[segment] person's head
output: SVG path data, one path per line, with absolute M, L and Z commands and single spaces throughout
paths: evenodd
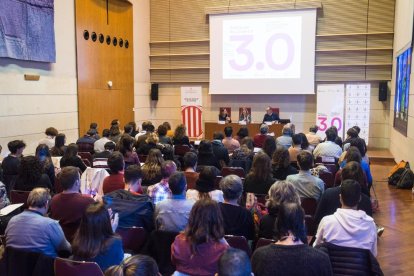
M 253 139 L 250 137 L 245 137 L 241 140 L 240 144 L 241 146 L 245 145 L 248 149 L 253 150 L 254 148 Z
M 164 125 L 162 125 L 162 124 L 158 126 L 157 132 L 158 136 L 166 136 L 168 130 L 167 129 Z
M 104 149 L 108 151 L 113 152 L 115 150 L 116 144 L 112 141 L 108 141 L 110 142 L 106 142 L 104 145 Z
M 316 125 L 312 125 L 309 129 L 310 132 L 316 133 L 319 129 L 320 128 Z
M 200 193 L 207 194 L 212 191 L 215 190 L 214 185 L 216 178 L 216 177 L 219 173 L 218 169 L 213 166 L 203 166 L 200 172 L 198 180 L 196 182 L 196 190 Z
M 119 129 L 118 125 L 113 125 L 115 126 L 111 126 L 110 131 L 110 136 L 117 136 L 121 134 Z
M 290 164 L 290 157 L 289 152 L 284 146 L 278 145 L 272 157 L 272 165 L 276 168 L 287 168 Z
M 152 132 L 150 132 L 147 137 L 145 141 L 146 141 L 147 144 L 157 144 L 159 141 L 158 135 L 156 133 Z
M 212 145 L 210 141 L 208 140 L 202 140 L 199 145 L 198 152 L 199 150 L 199 154 L 206 154 L 213 153 Z
M 220 189 L 222 190 L 224 199 L 226 201 L 237 201 L 240 197 L 242 194 L 243 190 L 243 186 L 242 181 L 240 177 L 236 175 L 228 175 L 221 180 L 219 186 L 220 184 Z
M 150 256 L 138 254 L 139 255 L 134 255 L 129 257 L 122 261 L 120 265 L 115 265 L 108 268 L 105 272 L 104 276 L 160 276 L 156 261 Z
M 134 132 L 137 130 L 137 126 L 135 121 L 132 121 L 128 123 L 132 128 L 132 132 L 133 130 Z
M 358 136 L 361 130 L 359 126 L 355 126 L 351 127 L 354 128 L 357 132 Z
M 117 174 L 122 171 L 124 170 L 124 159 L 123 155 L 119 152 L 115 151 L 116 152 L 112 152 L 108 159 L 107 163 L 110 170 L 112 174 Z
M 335 129 L 329 128 L 325 131 L 326 136 L 326 140 L 328 141 L 335 142 L 335 140 L 337 136 L 336 132 L 333 130 Z
M 361 157 L 364 157 L 366 153 L 366 146 L 364 140 L 360 138 L 356 139 L 351 139 L 350 144 L 351 147 L 355 147 L 359 150 Z
M 249 136 L 248 128 L 244 126 L 242 127 L 241 127 L 237 133 L 237 135 L 241 141 L 244 138 Z
M 173 195 L 180 195 L 185 194 L 187 185 L 185 176 L 183 172 L 175 172 L 169 177 L 168 184 L 169 182 L 169 187 Z
M 265 140 L 262 148 L 265 153 L 271 158 L 273 154 L 276 149 L 276 140 L 271 136 L 267 136 Z
M 364 184 L 364 173 L 360 164 L 360 163 L 353 161 L 349 161 L 351 162 L 347 162 L 345 166 L 342 168 L 341 173 L 341 179 L 342 181 L 352 179 L 350 180 L 354 180 L 360 182 L 360 184 Z
M 94 202 L 87 207 L 81 219 L 81 221 L 72 243 L 73 254 L 82 259 L 89 259 L 97 256 L 103 249 L 107 247 L 107 243 L 110 237 L 114 235 L 111 224 L 109 213 L 103 202 Z
M 125 134 L 121 136 L 119 143 L 119 151 L 125 156 L 128 152 L 132 152 L 133 150 L 133 146 L 135 141 L 134 138 L 127 134 Z
M 305 134 L 303 133 L 298 133 L 297 136 L 298 134 L 301 138 L 301 148 L 304 149 L 308 149 L 309 145 L 310 145 L 308 140 Z
M 68 158 L 72 157 L 77 156 L 78 152 L 78 146 L 74 143 L 70 143 L 67 147 L 67 148 L 64 154 L 64 157 Z
M 197 165 L 197 160 L 198 158 L 196 153 L 192 152 L 188 152 L 184 154 L 183 161 L 184 169 L 191 168 L 195 170 L 195 169 Z
M 218 262 L 218 271 L 217 276 L 252 276 L 252 272 L 251 263 L 249 257 L 245 251 L 231 247 L 225 251 L 220 258 Z
M 58 133 L 58 130 L 57 129 L 53 127 L 50 127 L 46 129 L 45 132 L 46 135 L 51 137 L 55 137 Z
M 292 136 L 293 134 L 292 128 L 291 128 L 289 124 L 287 124 L 283 126 L 282 131 L 282 135 L 288 136 Z
M 268 192 L 268 199 L 266 203 L 266 206 L 270 209 L 274 208 L 278 208 L 281 204 L 288 203 L 295 203 L 300 204 L 300 198 L 295 188 L 290 182 L 284 181 L 276 181 L 270 188 Z
M 297 156 L 297 161 L 298 165 L 301 170 L 310 170 L 313 166 L 314 163 L 313 156 L 310 152 L 306 151 L 301 151 Z
M 86 133 L 87 136 L 93 136 L 97 133 L 96 130 L 97 129 L 89 129 Z
M 168 160 L 166 161 L 164 161 L 161 165 L 161 175 L 163 179 L 168 179 L 173 173 L 177 171 L 177 167 L 174 161 Z
M 252 173 L 254 177 L 260 180 L 264 180 L 268 178 L 270 176 L 271 172 L 271 162 L 270 158 L 266 153 L 260 152 L 256 154 L 255 154 L 252 165 L 250 173 Z
M 203 243 L 210 241 L 218 242 L 220 240 L 224 237 L 223 220 L 221 212 L 217 202 L 211 199 L 206 198 L 204 199 L 199 199 L 193 206 L 189 216 L 189 221 L 184 233 L 190 243 L 191 247 L 193 253 L 197 253 L 197 246 Z
M 269 115 L 271 115 L 273 112 L 272 108 L 269 106 L 266 108 L 266 113 Z
M 152 149 L 149 152 L 146 160 L 145 163 L 151 163 L 161 165 L 162 162 L 164 162 L 161 151 L 158 149 L 154 149 L 156 148 Z
M 267 134 L 269 129 L 268 125 L 266 124 L 261 124 L 260 129 L 260 133 L 263 135 Z
M 124 132 L 125 134 L 129 134 L 130 136 L 131 132 L 132 134 L 133 128 L 130 124 L 126 124 L 124 127 Z
M 63 189 L 63 190 L 67 191 L 71 191 L 78 192 L 80 188 L 80 175 L 79 168 L 71 166 L 67 166 L 67 167 L 62 168 L 61 172 L 58 174 L 58 178 Z
M 216 140 L 220 140 L 220 141 L 224 139 L 224 136 L 223 132 L 219 131 L 215 131 L 213 134 L 213 139 Z
M 109 137 L 111 132 L 110 131 L 109 129 L 103 129 L 102 136 L 108 138 Z
M 275 226 L 275 231 L 277 240 L 282 240 L 286 237 L 290 235 L 294 236 L 294 241 L 300 241 L 305 244 L 307 243 L 307 237 L 305 225 L 305 215 L 301 205 L 297 203 L 290 202 L 288 203 L 284 203 L 279 206 L 279 211 L 276 219 Z
M 133 191 L 134 192 L 138 192 L 141 186 L 142 177 L 142 172 L 140 166 L 134 164 L 129 166 L 125 169 L 124 176 L 124 180 L 127 185 L 129 185 L 129 189 Z
M 186 137 L 186 129 L 185 125 L 181 124 L 177 126 L 174 133 L 174 138 L 178 140 L 181 140 L 185 135 Z
M 342 207 L 343 208 L 351 208 L 356 209 L 358 204 L 361 199 L 361 186 L 359 182 L 354 180 L 349 179 L 341 182 L 341 190 L 340 199 Z
M 43 168 L 39 160 L 34 156 L 26 156 L 21 158 L 20 165 L 18 170 L 18 174 L 20 178 L 24 180 L 25 182 L 30 183 L 34 185 L 41 177 L 43 170 Z
M 224 129 L 224 133 L 226 137 L 232 137 L 233 129 L 231 126 L 226 126 Z
M 245 107 L 243 107 L 242 110 L 242 114 L 244 115 L 248 115 L 249 113 L 248 109 Z
M 148 130 L 148 126 L 152 123 L 149 121 L 144 121 L 143 123 L 142 121 L 141 127 L 143 131 L 147 131 Z
M 51 199 L 51 196 L 49 190 L 45 188 L 34 188 L 29 194 L 27 201 L 27 206 L 28 204 L 29 209 L 40 211 L 43 215 L 46 213 L 48 209 L 48 205 Z
M 294 134 L 292 137 L 292 142 L 294 146 L 300 146 L 302 142 L 302 137 L 298 134 Z
M 355 128 L 349 128 L 347 131 L 347 136 L 351 137 L 349 138 L 354 138 L 358 137 L 358 133 Z
M 349 147 L 346 153 L 345 157 L 345 161 L 347 162 L 354 161 L 360 163 L 361 163 L 362 158 L 359 149 L 356 147 L 353 146 Z
M 60 148 L 64 146 L 66 141 L 66 137 L 64 133 L 59 133 L 55 138 L 55 146 L 56 148 Z
M 167 128 L 167 132 L 169 130 L 171 130 L 171 124 L 168 122 L 163 122 L 162 126 L 163 125 Z
M 14 141 L 10 141 L 7 146 L 8 146 L 8 148 L 11 153 L 11 154 L 19 156 L 21 155 L 26 146 L 26 144 L 21 140 L 12 140 Z
M 117 126 L 115 127 L 119 128 L 120 123 L 118 119 L 113 119 L 111 122 L 111 129 L 113 126 Z
M 47 145 L 43 144 L 39 144 L 36 148 L 35 155 L 39 160 L 39 161 L 43 162 L 47 160 L 45 159 L 49 159 L 50 161 L 51 156 L 49 151 L 49 147 Z

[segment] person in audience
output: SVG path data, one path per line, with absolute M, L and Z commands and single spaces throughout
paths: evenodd
M 251 165 L 252 160 L 253 162 L 254 152 L 254 147 L 252 138 L 248 137 L 246 137 L 241 140 L 241 146 L 240 148 L 235 150 L 230 158 L 232 159 L 230 160 L 248 161 Z M 248 166 L 247 172 L 250 168 L 250 166 Z
M 152 125 L 152 122 L 148 121 L 144 121 L 141 126 L 141 131 L 136 134 L 135 138 L 138 142 L 139 137 L 145 135 L 147 135 L 148 127 L 150 125 Z M 146 137 L 145 138 L 144 137 L 142 141 L 145 141 Z
M 94 132 L 95 133 L 91 136 L 96 140 L 99 140 L 100 138 L 98 130 L 98 124 L 96 122 L 92 122 L 91 124 L 90 122 L 90 130 Z
M 115 151 L 116 146 L 114 142 L 108 139 L 108 141 L 104 146 L 104 151 L 98 152 L 93 155 L 93 159 L 101 158 L 105 158 L 108 159 L 111 154 Z
M 339 246 L 367 249 L 375 256 L 377 255 L 377 230 L 373 218 L 369 216 L 362 210 L 358 210 L 358 204 L 361 200 L 361 186 L 356 180 L 346 180 L 341 183 L 340 202 L 342 208 L 338 208 L 334 214 L 323 217 L 319 224 L 314 245 L 314 247 L 324 242 L 329 242 Z
M 108 129 L 104 129 L 102 133 L 102 138 L 98 139 L 100 140 L 95 141 L 94 145 L 94 149 L 95 153 L 99 153 L 104 151 L 105 149 L 105 144 L 109 142 L 113 142 L 113 141 L 109 139 L 110 134 L 110 130 Z
M 254 157 L 252 167 L 250 171 L 247 175 L 245 179 L 244 186 L 244 191 L 247 193 L 263 194 L 267 194 L 270 187 L 275 181 L 272 175 L 271 166 L 271 161 L 267 154 L 259 152 Z
M 220 210 L 223 217 L 225 235 L 229 235 L 244 236 L 248 240 L 254 240 L 255 236 L 255 228 L 252 214 L 245 208 L 240 206 L 238 203 L 242 195 L 243 191 L 243 186 L 242 181 L 240 177 L 235 175 L 228 175 L 221 180 L 220 184 L 220 188 L 223 192 L 224 202 L 219 204 Z
M 1 209 L 9 205 L 10 205 L 10 201 L 7 195 L 7 190 L 5 185 L 0 181 L 0 209 Z M 0 227 L 1 231 L 2 231 L 5 229 L 2 227 Z
M 314 198 L 318 201 L 325 189 L 325 185 L 323 181 L 319 178 L 312 175 L 310 170 L 313 166 L 314 162 L 313 161 L 313 157 L 311 153 L 307 151 L 301 151 L 297 157 L 297 161 L 299 168 L 299 173 L 295 175 L 291 175 L 287 176 L 286 180 L 292 183 L 302 198 Z
M 218 264 L 218 273 L 216 273 L 216 276 L 253 276 L 251 265 L 249 257 L 245 251 L 231 247 L 224 252 L 220 258 Z
M 276 147 L 276 142 L 273 136 L 268 136 L 265 140 L 263 144 L 262 151 L 268 155 L 270 159 L 271 158 L 272 158 L 274 151 L 275 153 Z
M 263 119 L 263 123 L 268 122 L 274 122 L 280 120 L 279 115 L 279 114 L 273 112 L 273 110 L 269 105 L 266 109 L 266 114 L 265 114 Z
M 335 138 L 335 142 L 338 146 L 342 148 L 343 146 L 343 142 L 341 137 L 339 137 L 338 132 L 338 128 L 336 126 L 332 126 L 327 129 L 329 129 L 334 131 L 336 136 Z
M 187 225 L 190 213 L 193 206 L 195 202 L 193 199 L 186 199 L 186 192 L 187 186 L 185 178 L 184 173 L 180 172 L 174 172 L 170 177 L 168 181 L 169 187 L 171 191 L 172 195 L 170 199 L 166 199 L 161 201 L 156 205 L 154 218 L 155 218 L 156 229 L 165 231 L 176 232 L 180 232 L 184 230 Z
M 292 135 L 294 134 L 289 124 L 287 124 L 283 126 L 282 131 L 282 136 L 277 137 L 276 140 L 277 144 L 283 146 L 287 149 L 292 146 Z
M 38 252 L 51 257 L 56 257 L 59 251 L 71 252 L 71 246 L 65 238 L 64 233 L 58 221 L 52 219 L 45 216 L 46 215 L 51 197 L 49 191 L 44 188 L 35 188 L 30 193 L 27 200 L 28 209 L 25 210 L 21 213 L 11 218 L 8 224 L 5 233 L 7 247 L 10 247 L 34 252 Z
M 297 160 L 297 156 L 302 150 L 302 137 L 298 134 L 294 134 L 292 137 L 292 145 L 288 149 L 290 160 L 292 162 L 296 162 Z
M 239 148 L 240 148 L 240 144 L 238 140 L 237 140 L 232 137 L 233 129 L 231 126 L 226 126 L 224 129 L 225 138 L 223 139 L 222 140 L 223 145 L 225 146 L 229 153 L 233 153 L 233 151 Z
M 177 171 L 177 169 L 176 165 L 173 161 L 169 160 L 167 160 L 161 164 L 161 176 L 162 178 L 160 182 L 153 185 L 149 186 L 147 192 L 148 194 L 151 198 L 154 204 L 156 204 L 163 200 L 171 198 L 172 194 L 171 190 L 170 190 L 168 182 L 171 175 Z
M 241 144 L 242 139 L 249 136 L 249 132 L 247 127 L 245 126 L 241 126 L 239 130 L 234 138 L 240 142 Z
M 127 124 L 130 125 L 132 128 L 131 135 L 134 139 L 135 137 L 138 133 L 139 132 L 137 128 L 136 122 L 134 121 L 132 121 Z
M 253 137 L 253 142 L 255 147 L 262 148 L 264 142 L 268 136 L 268 132 L 269 128 L 267 124 L 262 124 L 260 127 L 260 132 Z
M 186 134 L 186 126 L 182 124 L 181 124 L 176 127 L 173 138 L 172 137 L 173 145 L 186 145 L 190 147 L 191 147 L 191 145 L 188 137 Z
M 323 252 L 311 247 L 307 245 L 307 239 L 305 225 L 305 214 L 299 203 L 285 203 L 280 206 L 275 225 L 276 242 L 259 248 L 255 251 L 252 257 L 252 270 L 255 275 L 311 275 L 320 276 L 324 275 L 328 276 L 333 275 L 329 256 Z
M 8 194 L 13 187 L 11 187 L 16 178 L 18 174 L 22 155 L 26 145 L 22 140 L 13 140 L 8 143 L 8 147 L 10 154 L 6 157 L 5 157 L 1 163 L 1 165 L 3 172 L 3 180 L 7 190 Z
M 125 185 L 124 180 L 124 159 L 123 155 L 119 152 L 113 152 L 108 159 L 107 163 L 110 170 L 110 175 L 106 177 L 105 178 L 103 182 L 103 193 L 106 194 L 116 190 L 123 189 L 124 189 Z
M 69 144 L 65 153 L 61 159 L 60 160 L 60 167 L 62 168 L 68 166 L 73 166 L 77 167 L 81 170 L 82 174 L 86 169 L 87 167 L 80 157 L 78 155 L 78 147 L 76 144 L 72 143 L 70 144 Z
M 45 144 L 50 148 L 52 148 L 55 144 L 55 137 L 57 136 L 58 132 L 58 130 L 57 129 L 53 127 L 50 127 L 45 130 L 46 137 L 41 139 L 38 144 Z
M 158 149 L 151 149 L 143 166 L 142 167 L 143 177 L 142 184 L 143 186 L 147 186 L 155 184 L 161 181 L 162 178 L 161 173 L 161 165 L 164 161 L 160 150 Z
M 174 132 L 171 127 L 171 124 L 168 122 L 163 122 L 162 126 L 163 124 L 167 129 L 167 136 L 171 138 L 173 138 L 174 134 Z
M 150 134 L 153 134 L 155 130 L 155 128 L 151 121 L 146 121 L 142 123 L 142 127 L 143 133 L 141 133 L 137 134 L 135 147 L 138 150 L 143 147 L 143 145 L 148 142 L 146 142 Z
M 326 141 L 317 145 L 313 152 L 314 157 L 327 156 L 338 158 L 340 157 L 342 153 L 342 149 L 341 148 L 335 141 L 337 134 L 332 128 L 330 128 L 325 131 L 326 136 Z
M 121 136 L 121 137 L 119 145 L 119 152 L 123 155 L 125 164 L 125 166 L 134 165 L 134 164 L 139 165 L 140 165 L 140 161 L 138 156 L 136 152 L 133 150 L 133 146 L 135 142 L 134 138 L 133 138 L 129 135 L 125 134 Z
M 276 150 L 274 153 L 272 157 L 272 168 L 273 178 L 279 180 L 285 180 L 288 175 L 293 175 L 298 173 L 297 169 L 291 165 L 290 159 L 290 155 L 288 151 L 284 146 L 278 145 L 277 146 Z
M 89 129 L 84 136 L 79 138 L 76 142 L 76 144 L 88 144 L 92 146 L 97 141 L 94 137 L 95 133 L 96 135 L 96 130 L 94 129 Z
M 317 133 L 319 129 L 320 128 L 316 125 L 312 125 L 309 129 L 309 131 L 306 135 L 308 141 L 311 146 L 315 147 L 320 143 L 322 139 L 321 138 Z
M 176 267 L 176 272 L 192 275 L 214 275 L 218 270 L 218 261 L 220 257 L 229 247 L 224 238 L 223 219 L 217 203 L 210 199 L 202 199 L 195 203 L 191 211 L 188 224 L 184 232 L 179 234 L 175 239 L 171 247 L 171 255 L 172 262 Z
M 14 186 L 14 190 L 26 191 L 30 191 L 35 188 L 40 187 L 46 188 L 53 191 L 53 187 L 49 178 L 47 174 L 43 173 L 43 169 L 42 165 L 38 159 L 34 156 L 26 156 L 21 158 L 18 175 Z
M 251 123 L 251 114 L 249 114 L 249 110 L 245 107 L 244 106 L 241 110 L 241 112 L 239 118 L 239 122 L 245 122 L 247 124 Z
M 134 255 L 127 258 L 119 265 L 112 266 L 108 268 L 105 272 L 104 276 L 160 276 L 157 264 L 155 260 L 149 256 L 145 255 L 137 254 L 139 255 Z
M 214 156 L 215 156 L 219 163 L 221 167 L 227 166 L 229 163 L 229 153 L 227 149 L 222 142 L 224 138 L 224 136 L 222 132 L 214 132 L 213 136 L 213 140 L 211 143 Z
M 111 127 L 118 127 L 119 129 L 120 125 L 120 121 L 117 119 L 113 119 L 111 122 Z
M 147 137 L 145 141 L 146 142 L 141 143 L 139 149 L 138 147 L 137 151 L 139 154 L 148 155 L 150 150 L 153 149 L 160 149 L 160 147 L 158 147 L 158 143 L 159 141 L 158 137 L 156 133 L 154 133 L 152 132 L 145 136 Z M 142 135 L 141 137 L 143 137 Z
M 126 124 L 124 127 L 124 133 L 122 134 L 126 135 L 124 134 L 128 135 L 135 140 L 134 137 L 136 136 L 132 136 L 133 127 L 129 124 Z
M 286 181 L 276 181 L 269 190 L 268 194 L 268 198 L 266 202 L 268 213 L 260 219 L 258 238 L 275 239 L 275 222 L 281 205 L 287 203 L 295 203 L 300 205 L 300 199 L 299 195 L 296 190 L 292 184 Z
M 124 255 L 122 240 L 119 236 L 114 233 L 118 223 L 118 214 L 115 214 L 112 219 L 108 210 L 102 202 L 96 202 L 89 205 L 83 215 L 78 229 L 75 235 L 72 243 L 73 255 L 73 259 L 79 261 L 89 261 L 96 262 L 103 272 L 112 265 L 118 265 L 122 262 Z
M 198 152 L 198 160 L 197 162 L 198 166 L 213 166 L 217 168 L 218 170 L 222 169 L 218 159 L 214 154 L 211 142 L 207 140 L 202 140 L 199 145 Z
M 52 199 L 50 206 L 50 218 L 57 220 L 62 228 L 66 238 L 70 242 L 72 242 L 73 238 L 78 227 L 79 227 L 81 218 L 87 207 L 95 201 L 92 198 L 84 196 L 80 192 L 80 183 L 81 185 L 79 170 L 78 168 L 71 166 L 63 168 L 59 174 L 59 182 L 64 191 L 55 195 Z
M 66 141 L 66 137 L 64 133 L 59 133 L 55 138 L 55 144 L 50 150 L 51 157 L 52 156 L 63 156 L 67 148 L 66 144 L 65 146 Z
M 188 189 L 186 195 L 187 199 L 191 199 L 196 200 L 207 198 L 212 199 L 218 202 L 224 202 L 223 195 L 223 191 L 215 189 L 215 183 L 217 175 L 221 172 L 214 166 L 203 166 L 200 173 L 197 182 L 196 180 L 196 185 L 195 189 Z
M 218 118 L 219 121 L 223 121 L 227 123 L 231 123 L 231 119 L 226 108 L 221 108 L 219 113 Z
M 172 145 L 172 138 L 167 136 L 167 131 L 168 131 L 166 126 L 162 124 L 160 126 L 159 124 L 157 131 L 159 142 L 159 143 L 163 144 Z
M 323 217 L 334 214 L 337 209 L 341 207 L 340 199 L 341 187 L 337 186 L 332 188 L 327 189 L 323 194 L 320 200 L 316 211 L 314 217 L 316 224 L 320 224 L 319 223 Z M 366 190 L 367 188 L 366 184 L 363 182 L 364 177 L 362 169 L 360 165 L 356 161 L 348 162 L 342 170 L 341 178 L 341 182 L 348 180 L 354 180 L 360 183 L 362 192 L 364 186 Z M 365 194 L 361 193 L 361 199 L 358 203 L 358 210 L 363 210 L 368 216 L 372 217 L 372 209 L 370 197 Z
M 200 173 L 196 172 L 197 164 L 197 160 L 198 158 L 196 153 L 192 152 L 186 152 L 183 158 L 183 162 L 184 174 L 186 179 L 187 185 L 191 187 L 191 188 L 195 187 L 196 182 L 199 177 L 199 174 Z
M 48 146 L 44 144 L 41 144 L 36 147 L 35 155 L 41 164 L 42 168 L 42 172 L 46 174 L 49 178 L 51 183 L 51 186 L 54 187 L 55 183 L 55 171 L 54 167 L 49 150 Z
M 110 133 L 108 138 L 112 141 L 117 144 L 118 143 L 120 139 L 122 134 L 121 133 L 118 125 L 112 125 L 110 129 Z

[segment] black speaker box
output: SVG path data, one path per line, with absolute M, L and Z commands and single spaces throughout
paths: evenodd
M 388 84 L 387 81 L 383 81 L 379 82 L 379 96 L 378 100 L 381 101 L 387 101 Z
M 151 100 L 156 101 L 158 100 L 158 85 L 157 83 L 153 83 L 151 86 Z

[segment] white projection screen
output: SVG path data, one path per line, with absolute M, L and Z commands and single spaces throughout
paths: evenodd
M 315 35 L 316 31 L 316 9 L 308 9 L 304 10 L 298 10 L 263 12 L 218 15 L 210 15 L 210 94 L 314 94 Z

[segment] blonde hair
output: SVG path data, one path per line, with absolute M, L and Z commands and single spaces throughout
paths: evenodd
M 50 202 L 51 196 L 49 190 L 45 188 L 34 188 L 30 193 L 27 200 L 27 205 L 30 207 L 40 208 L 45 207 L 46 204 L 49 200 Z
M 146 143 L 152 143 L 157 144 L 159 140 L 158 135 L 155 133 L 149 133 L 149 134 L 146 140 Z
M 300 205 L 301 204 L 300 199 L 300 197 L 295 188 L 290 182 L 284 181 L 276 181 L 270 188 L 268 192 L 268 199 L 265 205 L 269 208 L 273 208 L 279 206 L 284 203 L 296 203 Z

